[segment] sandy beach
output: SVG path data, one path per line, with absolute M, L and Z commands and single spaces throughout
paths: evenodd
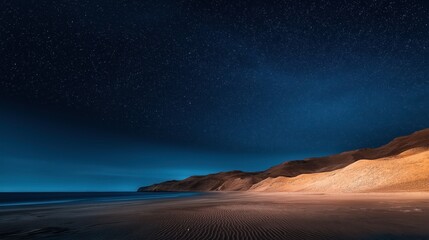
M 171 239 L 372 239 L 429 239 L 429 193 L 392 193 L 340 194 L 294 193 L 220 192 L 222 193 L 208 193 L 193 197 L 163 200 L 122 202 L 99 204 L 79 204 L 5 208 L 0 208 L 0 239 Z

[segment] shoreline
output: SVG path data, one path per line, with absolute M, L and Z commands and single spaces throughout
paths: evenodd
M 167 199 L 189 197 L 201 194 L 196 192 L 177 192 L 161 193 L 123 192 L 33 192 L 29 193 L 25 192 L 18 192 L 8 193 L 0 193 L 0 210 L 9 207 L 27 207 L 49 205 L 60 205 L 58 206 L 69 204 L 98 204 L 106 202 L 118 202 L 141 201 L 156 199 Z

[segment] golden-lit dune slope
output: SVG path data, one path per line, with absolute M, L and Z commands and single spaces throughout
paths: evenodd
M 195 176 L 179 181 L 171 181 L 140 188 L 139 191 L 261 191 L 301 191 L 324 192 L 354 192 L 377 191 L 429 191 L 429 128 L 406 136 L 397 138 L 382 147 L 370 149 L 360 149 L 326 157 L 286 162 L 261 172 L 248 173 L 239 171 L 225 172 L 203 176 Z
M 422 147 L 408 150 L 400 154 L 389 157 L 380 158 L 375 160 L 361 159 L 343 168 L 328 172 L 304 174 L 294 177 L 284 177 L 268 178 L 252 186 L 249 190 L 258 191 L 301 191 L 324 192 L 351 192 L 374 191 L 425 191 L 429 190 L 429 153 L 428 149 Z

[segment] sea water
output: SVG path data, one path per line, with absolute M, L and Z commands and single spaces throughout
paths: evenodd
M 125 201 L 135 201 L 170 198 L 188 197 L 197 195 L 199 193 L 189 192 L 15 192 L 13 193 L 0 193 L 0 207 L 26 206 L 33 205 L 56 204 L 88 203 L 116 202 Z

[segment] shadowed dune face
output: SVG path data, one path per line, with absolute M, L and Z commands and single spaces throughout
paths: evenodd
M 289 161 L 260 172 L 248 173 L 239 171 L 225 172 L 203 176 L 195 176 L 179 181 L 171 181 L 140 188 L 139 191 L 244 191 L 248 190 L 255 191 L 309 191 L 350 192 L 373 191 L 429 191 L 429 128 L 403 137 L 399 137 L 379 148 L 354 150 L 330 156 L 296 161 Z
M 249 189 L 255 184 L 265 179 L 264 175 L 261 173 L 247 173 L 239 171 L 234 171 L 230 172 L 224 172 L 215 174 L 211 174 L 206 176 L 193 176 L 185 179 L 181 181 L 170 181 L 159 184 L 157 184 L 147 187 L 140 188 L 139 191 L 244 191 Z

